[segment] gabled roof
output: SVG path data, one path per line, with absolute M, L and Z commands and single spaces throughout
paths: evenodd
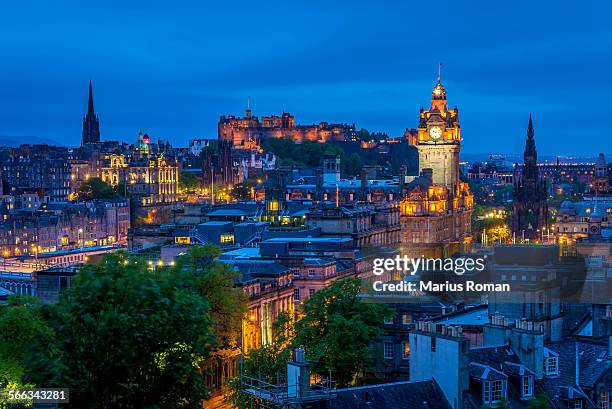
M 497 370 L 505 372 L 505 363 L 521 364 L 520 360 L 512 351 L 507 344 L 502 345 L 485 347 L 479 347 L 470 349 L 469 354 L 470 362 L 488 366 Z
M 471 362 L 469 366 L 470 377 L 476 378 L 482 380 L 488 380 L 486 381 L 507 379 L 507 377 L 504 373 L 489 366 Z
M 558 363 L 559 375 L 555 377 L 545 377 L 541 382 L 542 388 L 545 392 L 553 401 L 557 407 L 561 406 L 560 399 L 571 397 L 578 398 L 571 389 L 581 391 L 583 388 L 590 389 L 600 381 L 604 375 L 610 371 L 610 362 L 608 359 L 608 349 L 607 345 L 587 342 L 568 340 L 546 344 L 545 353 L 558 356 Z M 576 380 L 576 369 L 578 369 L 578 386 Z M 576 361 L 578 361 L 578 368 L 576 368 Z

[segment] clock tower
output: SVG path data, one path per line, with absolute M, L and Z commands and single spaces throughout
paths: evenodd
M 431 107 L 427 110 L 421 108 L 416 147 L 419 155 L 419 173 L 424 169 L 429 168 L 433 170 L 433 184 L 448 188 L 452 192 L 456 192 L 459 182 L 459 171 L 460 131 L 457 108 L 449 109 L 447 102 L 445 89 L 441 82 L 440 74 L 438 74 L 438 80 L 432 92 Z

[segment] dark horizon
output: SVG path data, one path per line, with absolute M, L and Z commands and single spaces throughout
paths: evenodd
M 612 28 L 599 20 L 610 5 L 566 9 L 554 2 L 472 5 L 451 2 L 439 5 L 397 3 L 356 7 L 354 3 L 265 4 L 254 8 L 247 1 L 229 9 L 223 5 L 139 3 L 118 8 L 112 4 L 56 6 L 42 2 L 37 8 L 11 4 L 0 18 L 0 48 L 6 59 L 0 81 L 0 135 L 17 137 L 25 143 L 41 138 L 72 146 L 79 144 L 83 117 L 87 109 L 88 82 L 92 79 L 96 111 L 99 116 L 102 140 L 134 141 L 140 127 L 154 139 L 168 139 L 175 145 L 186 145 L 188 138 L 215 138 L 219 115 L 243 115 L 248 95 L 255 116 L 292 112 L 298 124 L 325 122 L 354 123 L 359 127 L 396 136 L 418 125 L 419 108 L 428 106 L 439 60 L 443 63 L 442 76 L 450 106 L 458 106 L 464 142 L 462 153 L 523 152 L 529 112 L 533 114 L 537 147 L 541 155 L 593 155 L 608 150 L 612 124 L 605 120 L 612 107 L 608 98 L 612 85 L 602 74 L 612 68 Z

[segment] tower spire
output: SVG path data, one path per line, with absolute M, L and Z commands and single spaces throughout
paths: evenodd
M 247 99 L 246 118 L 250 118 L 251 114 L 250 101 L 250 96 L 248 96 Z
M 94 109 L 92 82 L 90 79 L 89 84 L 88 104 L 87 113 L 83 119 L 82 140 L 82 145 L 92 143 L 96 143 L 100 142 L 100 138 L 99 121 Z
M 92 86 L 92 82 L 90 79 L 89 83 L 89 87 L 88 106 L 88 114 L 94 114 L 94 108 L 93 95 Z
M 440 61 L 438 64 L 438 71 L 437 80 L 439 84 L 441 81 L 441 70 L 442 64 Z
M 536 179 L 538 175 L 537 162 L 537 154 L 534 135 L 534 130 L 532 118 L 531 114 L 530 114 L 528 126 L 527 131 L 527 137 L 525 145 L 524 156 L 524 174 L 527 179 L 531 178 Z
M 528 126 L 527 133 L 528 139 L 534 139 L 534 130 L 532 120 L 532 114 L 530 113 Z

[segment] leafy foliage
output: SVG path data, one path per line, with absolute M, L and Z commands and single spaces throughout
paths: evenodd
M 181 172 L 179 176 L 179 182 L 180 188 L 184 190 L 189 193 L 193 193 L 201 186 L 201 182 L 197 175 L 193 173 L 189 172 Z
M 120 191 L 119 188 L 114 188 L 109 184 L 103 181 L 100 178 L 96 177 L 88 180 L 80 184 L 77 192 L 79 198 L 83 200 L 102 199 L 110 199 L 122 197 L 123 188 L 122 186 Z
M 199 295 L 205 297 L 209 302 L 211 316 L 216 326 L 215 330 L 217 345 L 223 347 L 235 347 L 240 334 L 242 322 L 247 310 L 247 296 L 240 288 L 235 286 L 235 282 L 239 277 L 239 273 L 226 265 L 215 262 L 221 252 L 219 247 L 211 245 L 193 246 L 188 249 L 186 254 L 177 258 L 175 268 L 175 274 L 183 276 L 185 281 L 190 283 Z
M 388 153 L 383 154 L 377 149 L 362 149 L 359 143 L 346 142 L 338 143 L 321 143 L 310 141 L 305 141 L 301 143 L 295 143 L 289 139 L 277 138 L 270 138 L 262 141 L 262 146 L 265 151 L 273 152 L 278 158 L 281 166 L 306 167 L 312 168 L 320 166 L 324 155 L 340 155 L 342 177 L 347 177 L 359 176 L 361 170 L 364 165 L 377 165 L 396 174 L 401 165 L 406 165 L 408 169 L 414 171 L 418 164 L 416 148 L 403 144 L 395 144 L 390 147 Z M 370 135 L 366 130 L 364 134 L 369 139 Z
M 308 360 L 312 362 L 312 369 L 321 375 L 331 371 L 339 387 L 351 384 L 355 376 L 367 366 L 372 357 L 368 347 L 375 337 L 384 334 L 383 326 L 384 316 L 393 316 L 393 311 L 388 307 L 381 304 L 364 302 L 358 296 L 361 286 L 361 280 L 356 278 L 347 278 L 335 282 L 331 285 L 313 294 L 303 305 L 303 316 L 296 324 L 296 337 L 293 343 L 294 346 L 304 345 Z
M 24 379 L 25 367 L 25 358 L 29 351 L 32 343 L 38 338 L 49 340 L 53 338 L 53 332 L 42 316 L 40 307 L 36 299 L 32 297 L 15 295 L 10 298 L 8 304 L 0 307 L 0 389 L 7 387 L 25 387 Z
M 356 278 L 348 278 L 336 281 L 329 286 L 316 292 L 304 303 L 299 319 L 288 314 L 281 314 L 274 326 L 274 336 L 275 342 L 271 345 L 250 351 L 243 361 L 243 373 L 248 376 L 272 380 L 279 375 L 284 375 L 291 350 L 304 345 L 306 357 L 315 373 L 325 375 L 331 372 L 334 380 L 338 386 L 350 385 L 358 374 L 368 367 L 373 357 L 369 347 L 376 337 L 384 334 L 383 324 L 385 316 L 393 316 L 393 310 L 382 304 L 364 302 L 358 296 L 361 286 L 361 280 Z
M 538 395 L 533 399 L 531 399 L 527 405 L 527 409 L 548 409 L 552 406 L 549 403 L 548 399 L 545 395 L 542 394 Z
M 210 352 L 213 339 L 208 302 L 192 290 L 188 282 L 182 281 L 181 276 L 167 270 L 150 271 L 143 260 L 135 259 L 129 260 L 125 254 L 105 255 L 101 264 L 84 266 L 73 280 L 73 286 L 63 294 L 59 304 L 49 307 L 47 320 L 57 335 L 52 345 L 34 344 L 27 371 L 30 379 L 38 385 L 67 387 L 71 389 L 71 407 L 80 408 L 197 408 L 205 395 L 206 389 L 199 365 Z

